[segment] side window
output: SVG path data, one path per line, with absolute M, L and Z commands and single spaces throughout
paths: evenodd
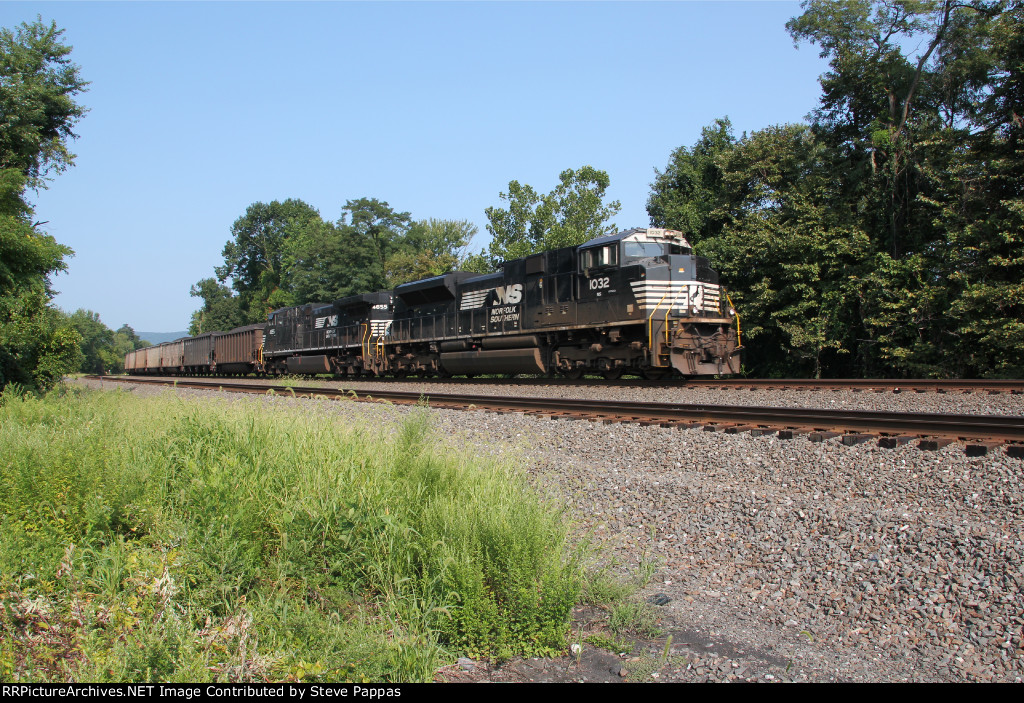
M 618 247 L 617 243 L 598 248 L 596 247 L 585 250 L 582 259 L 582 269 L 586 269 L 598 267 L 613 266 L 618 264 Z
M 612 266 L 618 264 L 618 248 L 614 245 L 609 245 L 601 248 L 601 260 L 600 265 L 605 266 Z
M 582 259 L 582 269 L 585 270 L 594 267 L 596 262 L 595 249 L 591 248 L 584 251 Z

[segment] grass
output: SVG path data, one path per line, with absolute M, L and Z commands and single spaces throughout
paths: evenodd
M 378 428 L 344 426 L 297 411 L 257 412 L 257 405 L 200 402 L 171 395 L 139 399 L 131 394 L 64 391 L 39 400 L 9 391 L 0 396 L 0 680 L 23 682 L 92 681 L 423 681 L 454 654 L 486 658 L 559 653 L 567 646 L 570 612 L 585 584 L 578 550 L 569 545 L 567 523 L 557 507 L 540 499 L 516 468 L 452 453 L 435 439 L 426 409 L 411 413 L 393 434 Z

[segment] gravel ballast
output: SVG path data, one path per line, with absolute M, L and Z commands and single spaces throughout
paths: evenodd
M 971 459 L 957 443 L 929 453 L 909 445 L 884 450 L 872 442 L 846 447 L 835 439 L 817 443 L 800 436 L 790 440 L 622 424 L 607 424 L 475 411 L 432 410 L 436 429 L 454 446 L 515 458 L 541 488 L 566 501 L 581 533 L 589 533 L 626 572 L 655 571 L 643 595 L 657 596 L 662 628 L 672 637 L 653 672 L 641 656 L 623 659 L 627 680 L 892 681 L 1021 681 L 1024 677 L 1024 611 L 1023 462 L 999 450 Z M 708 403 L 1002 414 L 1024 414 L 1024 396 L 1005 394 L 898 394 L 680 389 L 669 399 L 658 388 L 516 387 L 515 395 L 574 393 L 573 397 Z M 409 412 L 401 406 L 277 397 L 232 396 L 233 401 L 280 406 L 304 405 L 310 412 L 364 419 L 381 426 Z M 442 383 L 426 392 L 469 392 L 465 386 L 445 391 Z M 131 385 L 137 394 L 169 391 Z M 372 390 L 373 381 L 342 385 Z M 215 392 L 177 390 L 190 395 L 211 396 Z M 471 392 L 485 394 L 490 390 L 476 385 Z

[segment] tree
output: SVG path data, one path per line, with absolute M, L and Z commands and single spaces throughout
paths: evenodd
M 700 140 L 690 149 L 684 146 L 672 151 L 665 172 L 655 171 L 656 177 L 647 205 L 647 210 L 653 226 L 681 231 L 692 244 L 719 233 L 722 223 L 712 218 L 712 214 L 724 201 L 721 162 L 737 144 L 728 118 L 721 118 L 703 129 Z
M 205 278 L 191 288 L 190 294 L 203 300 L 202 308 L 192 314 L 189 330 L 189 334 L 193 336 L 213 331 L 228 331 L 246 324 L 246 317 L 241 305 L 239 297 L 234 295 L 231 289 L 212 278 Z
M 37 290 L 26 290 L 13 295 L 0 296 L 0 390 L 10 384 L 17 384 L 26 390 L 45 391 L 57 384 L 65 374 L 75 371 L 81 366 L 80 336 L 64 315 L 48 303 L 48 298 Z
M 351 227 L 356 236 L 367 240 L 374 250 L 381 274 L 386 270 L 388 259 L 402 248 L 402 242 L 408 231 L 411 221 L 409 212 L 397 212 L 385 201 L 365 197 L 345 202 L 339 227 Z
M 470 241 L 479 229 L 467 220 L 456 221 L 430 218 L 413 223 L 397 251 L 387 260 L 385 273 L 388 287 L 393 287 L 402 283 L 443 274 L 457 269 L 466 258 L 466 251 Z
M 26 188 L 45 188 L 48 173 L 62 171 L 74 163 L 67 142 L 74 137 L 73 127 L 86 110 L 74 101 L 87 85 L 79 76 L 79 69 L 67 57 L 72 49 L 59 41 L 63 31 L 37 20 L 34 24 L 22 23 L 16 30 L 0 29 L 0 388 L 14 382 L 30 390 L 46 390 L 80 365 L 79 336 L 64 315 L 51 306 L 50 276 L 66 268 L 65 258 L 73 252 L 32 225 L 32 209 L 25 197 Z
M 378 257 L 378 251 L 369 235 L 348 223 L 344 214 L 337 224 L 328 222 L 310 222 L 289 241 L 286 259 L 286 273 L 292 292 L 292 304 L 296 305 L 311 302 L 328 302 L 344 297 L 383 289 L 385 285 L 384 269 Z
M 246 323 L 262 322 L 271 310 L 288 302 L 292 296 L 287 288 L 282 289 L 285 248 L 288 238 L 312 222 L 320 222 L 320 215 L 315 209 L 297 198 L 267 203 L 257 202 L 247 208 L 246 213 L 233 223 L 231 230 L 233 239 L 228 241 L 223 250 L 224 265 L 216 268 L 217 279 L 222 283 L 231 278 L 233 289 L 238 293 L 240 307 Z
M 149 346 L 151 346 L 147 341 L 140 338 L 131 326 L 124 324 L 115 333 L 115 335 L 119 335 L 129 343 L 131 344 L 131 348 L 127 351 L 135 350 Z
M 596 237 L 616 231 L 616 226 L 609 222 L 622 208 L 617 200 L 605 205 L 603 200 L 610 183 L 607 173 L 587 165 L 576 171 L 569 169 L 559 175 L 559 183 L 549 194 L 541 196 L 530 186 L 510 181 L 507 193 L 500 193 L 499 198 L 508 203 L 508 209 L 492 207 L 486 209 L 485 213 L 489 221 L 487 228 L 492 237 L 489 247 L 489 263 L 492 268 L 504 261 L 551 249 L 581 244 Z
M 461 261 L 465 256 L 469 243 L 478 232 L 478 227 L 467 220 L 449 220 L 431 218 L 413 222 L 403 242 L 403 248 L 419 252 L 429 252 L 437 257 L 455 262 Z
M 856 351 L 857 305 L 865 261 L 870 255 L 870 240 L 840 208 L 834 208 L 831 154 L 806 125 L 787 125 L 760 130 L 736 142 L 719 163 L 722 203 L 707 216 L 722 223 L 718 232 L 697 242 L 696 252 L 710 257 L 733 292 L 734 301 L 741 311 L 745 339 L 753 372 L 763 375 L 825 375 L 847 370 Z
M 338 222 L 324 222 L 318 212 L 300 200 L 253 204 L 231 229 L 235 238 L 224 247 L 225 264 L 216 269 L 218 280 L 206 279 L 193 287 L 192 294 L 204 300 L 204 308 L 193 315 L 192 333 L 201 328 L 206 331 L 262 321 L 272 309 L 312 302 L 329 302 L 339 298 L 385 289 L 409 280 L 454 270 L 462 258 L 477 227 L 467 221 L 431 219 L 413 222 L 409 213 L 396 211 L 386 201 L 365 197 L 346 201 Z M 222 283 L 230 277 L 236 296 Z
M 107 363 L 106 368 L 109 373 L 120 373 L 124 371 L 125 356 L 131 351 L 150 346 L 148 342 L 139 338 L 129 325 L 125 324 L 114 332 L 109 350 L 105 357 Z
M 49 305 L 52 295 L 50 276 L 67 268 L 64 258 L 72 253 L 69 247 L 58 244 L 54 238 L 38 231 L 30 222 L 31 212 L 21 195 L 24 177 L 10 169 L 0 173 L 0 203 L 4 203 L 0 216 L 0 389 L 11 383 L 17 383 L 29 390 L 46 390 L 59 381 L 64 374 L 77 369 L 80 364 L 77 333 L 64 315 Z
M 818 44 L 831 69 L 822 79 L 822 106 L 815 113 L 815 132 L 843 158 L 836 161 L 835 178 L 844 191 L 835 205 L 856 213 L 860 228 L 871 235 L 874 259 L 861 302 L 865 368 L 884 373 L 957 376 L 1017 373 L 1023 368 L 1021 275 L 1020 154 L 1014 138 L 1020 101 L 1021 3 L 941 0 L 922 2 L 862 2 L 844 3 L 808 2 L 804 14 L 787 24 L 794 38 Z
M 596 237 L 617 232 L 617 226 L 609 221 L 622 209 L 618 200 L 605 205 L 603 200 L 610 183 L 609 175 L 588 165 L 576 171 L 566 170 L 559 175 L 559 183 L 543 201 L 537 212 L 540 221 L 545 229 L 544 240 L 544 250 L 578 245 Z
M 69 141 L 76 137 L 72 129 L 86 111 L 75 99 L 89 84 L 81 79 L 78 66 L 68 59 L 73 48 L 60 42 L 64 31 L 58 29 L 55 22 L 46 25 L 40 16 L 34 23 L 22 23 L 17 29 L 0 28 L 0 170 L 10 169 L 25 176 L 29 188 L 43 187 L 48 172 L 61 172 L 73 164 L 74 158 L 68 147 Z
M 31 209 L 27 207 L 21 197 L 25 182 L 24 177 L 9 169 L 0 173 L 0 203 L 6 203 L 6 207 L 0 210 L 0 295 L 9 295 L 17 291 L 29 289 L 36 290 L 45 295 L 48 300 L 51 296 L 50 278 L 53 274 L 68 269 L 64 258 L 74 254 L 70 248 L 60 244 L 51 236 L 41 232 L 30 223 Z
M 69 317 L 71 324 L 78 332 L 81 338 L 80 346 L 83 356 L 83 360 L 80 370 L 85 373 L 101 374 L 112 367 L 114 333 L 101 321 L 98 313 L 83 309 L 79 309 Z

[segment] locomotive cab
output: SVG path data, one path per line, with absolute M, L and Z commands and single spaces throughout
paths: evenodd
M 731 310 L 727 308 L 717 275 L 706 258 L 694 255 L 690 244 L 680 232 L 654 228 L 630 230 L 594 239 L 579 247 L 578 294 L 580 320 L 596 326 L 614 320 L 642 323 L 642 327 L 631 327 L 626 337 L 640 342 L 647 356 L 641 363 L 645 376 L 656 377 L 677 371 L 685 375 L 736 373 L 739 369 L 739 348 Z

